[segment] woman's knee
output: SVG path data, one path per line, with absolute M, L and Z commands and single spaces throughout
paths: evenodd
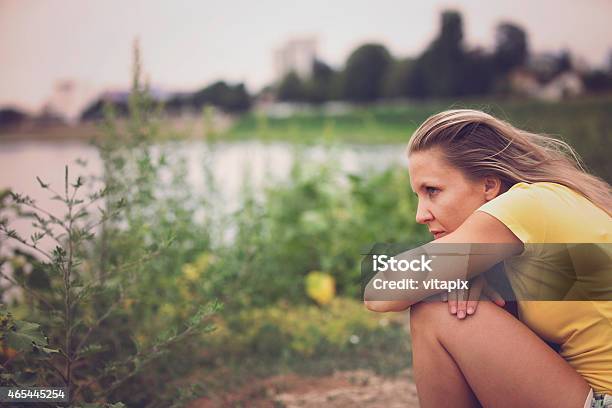
M 411 329 L 417 329 L 412 332 L 422 332 L 432 330 L 441 327 L 446 331 L 462 327 L 467 328 L 468 326 L 473 327 L 477 320 L 478 324 L 483 323 L 482 320 L 503 318 L 505 315 L 512 316 L 500 307 L 488 301 L 481 301 L 478 305 L 475 313 L 461 320 L 449 312 L 448 307 L 448 303 L 439 301 L 429 301 L 427 302 L 420 302 L 411 306 L 410 315 L 410 321 Z
M 447 304 L 442 302 L 427 301 L 429 302 L 420 302 L 411 306 L 410 311 L 410 325 L 412 333 L 422 332 L 426 330 L 431 329 L 436 325 L 442 322 L 445 316 L 444 312 L 449 315 Z

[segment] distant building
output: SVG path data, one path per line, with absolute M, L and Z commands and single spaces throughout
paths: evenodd
M 541 99 L 555 101 L 570 97 L 574 97 L 583 93 L 584 89 L 583 81 L 578 74 L 572 71 L 567 71 L 557 76 L 540 88 L 537 96 Z
M 541 100 L 558 101 L 570 97 L 580 96 L 584 91 L 584 86 L 583 81 L 578 73 L 572 70 L 563 72 L 543 82 L 534 72 L 523 68 L 520 68 L 510 73 L 508 78 L 510 87 L 512 93 L 536 98 Z
M 309 78 L 312 73 L 313 64 L 317 53 L 317 40 L 313 37 L 306 37 L 293 39 L 289 41 L 282 47 L 275 51 L 275 61 L 277 76 L 279 80 L 292 71 L 302 78 Z

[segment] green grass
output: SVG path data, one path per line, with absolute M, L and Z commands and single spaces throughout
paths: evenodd
M 419 125 L 430 115 L 450 108 L 470 108 L 483 110 L 508 121 L 519 128 L 550 134 L 563 139 L 571 144 L 595 173 L 607 179 L 612 180 L 612 163 L 608 159 L 612 137 L 612 95 L 604 95 L 557 102 L 549 102 L 530 100 L 487 100 L 439 101 L 396 105 L 384 104 L 356 108 L 340 115 L 326 115 L 320 108 L 309 112 L 296 114 L 286 118 L 273 118 L 255 113 L 250 113 L 237 120 L 224 137 L 231 140 L 255 139 L 285 141 L 309 144 L 315 144 L 328 141 L 371 144 L 386 143 L 406 143 Z
M 579 99 L 553 103 L 533 100 L 511 100 L 507 101 L 487 100 L 439 101 L 397 105 L 376 105 L 356 108 L 344 114 L 338 115 L 326 115 L 322 109 L 314 109 L 310 112 L 296 114 L 286 118 L 273 118 L 254 113 L 247 114 L 237 121 L 227 133 L 229 137 L 238 139 L 257 138 L 265 138 L 275 140 L 290 140 L 308 142 L 331 136 L 342 141 L 370 143 L 407 141 L 411 134 L 428 116 L 446 109 L 459 108 L 470 108 L 483 110 L 509 121 L 518 126 L 537 131 L 573 130 L 569 124 L 579 120 L 609 117 L 612 106 L 612 96 L 604 96 Z

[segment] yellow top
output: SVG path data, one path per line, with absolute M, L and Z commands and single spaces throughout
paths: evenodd
M 507 226 L 525 244 L 525 251 L 520 255 L 503 261 L 507 275 L 517 299 L 520 320 L 542 338 L 560 345 L 560 353 L 573 368 L 580 373 L 596 392 L 612 393 L 612 302 L 609 290 L 612 284 L 611 252 L 612 232 L 612 219 L 606 212 L 572 189 L 556 183 L 540 182 L 532 184 L 518 183 L 504 193 L 483 205 L 478 209 L 495 217 Z M 546 291 L 554 285 L 568 295 L 560 299 L 584 299 L 579 301 L 562 300 L 558 301 L 528 300 L 524 299 L 552 299 Z M 579 245 L 566 245 L 562 256 L 558 246 L 541 244 L 590 243 L 587 247 Z M 574 285 L 562 286 L 569 276 Z

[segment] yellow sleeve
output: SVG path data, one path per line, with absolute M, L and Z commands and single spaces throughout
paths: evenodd
M 548 219 L 545 208 L 545 198 L 538 189 L 527 183 L 516 183 L 511 189 L 479 207 L 477 211 L 482 211 L 491 215 L 500 221 L 505 225 L 524 243 L 541 243 L 545 241 Z

